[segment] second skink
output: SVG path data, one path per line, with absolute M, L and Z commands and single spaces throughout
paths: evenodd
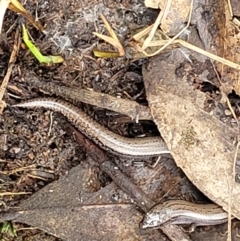
M 220 207 L 214 204 L 197 204 L 181 200 L 170 200 L 163 203 L 164 204 L 159 204 L 153 207 L 145 216 L 140 226 L 142 229 L 151 228 L 157 228 L 163 224 L 167 222 L 174 224 L 193 224 L 197 226 L 214 225 L 220 224 L 228 221 L 228 213 L 226 212 Z
M 52 98 L 37 98 L 39 99 L 34 99 L 18 104 L 14 105 L 15 107 L 32 108 L 41 108 L 41 107 L 53 110 L 59 112 L 65 116 L 76 127 L 85 135 L 92 140 L 102 148 L 112 153 L 117 154 L 124 156 L 142 157 L 151 156 L 158 156 L 158 155 L 170 153 L 166 145 L 163 140 L 159 137 L 133 138 L 129 138 L 121 136 L 107 129 L 96 122 L 92 119 L 85 113 L 76 107 L 69 103 L 61 100 L 57 100 Z

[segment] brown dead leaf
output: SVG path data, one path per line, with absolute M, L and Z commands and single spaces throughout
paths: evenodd
M 21 203 L 16 211 L 5 213 L 0 213 L 0 222 L 8 220 L 12 220 L 23 223 L 29 224 L 56 236 L 64 240 L 145 240 L 151 239 L 156 240 L 162 237 L 158 231 L 149 230 L 144 232 L 139 229 L 139 224 L 143 216 L 136 209 L 134 204 L 128 202 L 126 195 L 113 184 L 108 185 L 98 191 L 92 193 L 87 190 L 89 175 L 91 176 L 91 168 L 87 160 L 82 164 L 72 169 L 66 176 L 59 180 L 50 184 Z M 117 194 L 122 203 L 112 203 L 112 196 Z
M 240 202 L 239 198 L 240 190 L 240 185 L 236 184 L 232 187 L 230 182 L 235 178 L 232 173 L 236 148 L 236 142 L 238 134 L 238 130 L 230 127 L 220 121 L 214 114 L 214 109 L 209 114 L 205 109 L 205 104 L 208 99 L 206 95 L 199 90 L 195 89 L 189 80 L 187 75 L 181 78 L 177 78 L 175 74 L 176 70 L 180 63 L 184 61 L 184 58 L 180 51 L 174 50 L 167 58 L 166 55 L 157 57 L 152 60 L 150 66 L 148 65 L 149 70 L 145 69 L 143 73 L 147 95 L 153 117 L 177 164 L 194 184 L 198 188 L 208 197 L 226 210 L 228 210 L 228 205 L 231 186 L 233 189 L 232 202 L 232 214 L 240 219 Z

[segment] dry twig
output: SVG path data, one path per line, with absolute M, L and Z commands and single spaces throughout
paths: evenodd
M 8 84 L 9 79 L 11 75 L 14 64 L 16 60 L 20 45 L 21 42 L 20 37 L 19 30 L 18 28 L 15 34 L 15 38 L 12 52 L 10 58 L 8 66 L 7 72 L 0 87 L 0 114 L 1 114 L 3 110 L 6 105 L 7 104 L 3 101 L 3 97 L 6 90 L 6 88 Z

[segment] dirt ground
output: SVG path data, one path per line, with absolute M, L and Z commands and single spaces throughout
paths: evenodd
M 25 24 L 36 45 L 46 54 L 62 55 L 65 59 L 64 63 L 48 66 L 39 64 L 23 44 L 18 54 L 17 61 L 13 69 L 5 100 L 8 105 L 0 117 L 0 171 L 1 193 L 22 193 L 22 195 L 1 195 L 1 211 L 8 211 L 11 207 L 16 207 L 22 202 L 38 191 L 67 174 L 74 168 L 87 158 L 83 148 L 78 143 L 72 127 L 63 115 L 43 109 L 35 110 L 18 109 L 10 106 L 18 102 L 36 97 L 48 96 L 48 94 L 25 81 L 23 77 L 28 73 L 34 72 L 40 79 L 68 87 L 90 89 L 96 91 L 137 101 L 143 105 L 147 104 L 142 75 L 142 65 L 148 63 L 149 59 L 143 59 L 133 62 L 125 58 L 107 59 L 95 58 L 92 52 L 94 48 L 99 46 L 103 49 L 109 50 L 109 45 L 95 37 L 91 32 L 106 33 L 105 27 L 99 16 L 100 13 L 104 14 L 124 45 L 135 29 L 150 25 L 157 17 L 158 11 L 147 9 L 141 0 L 123 1 L 72 0 L 68 1 L 35 1 L 29 0 L 25 4 L 26 9 L 39 19 L 47 33 L 46 35 L 40 34 L 31 24 Z M 138 124 L 122 115 L 107 110 L 84 104 L 73 102 L 80 108 L 100 123 L 115 132 L 125 136 L 134 137 L 144 135 L 150 136 L 160 134 L 152 121 L 142 121 Z M 202 201 L 207 201 L 205 197 L 192 186 L 184 175 L 171 160 L 163 168 L 167 173 L 164 179 L 168 180 L 155 199 L 160 200 L 160 196 L 169 192 L 169 186 L 174 181 L 180 184 L 180 188 L 174 185 L 169 195 L 181 197 L 189 194 L 189 199 L 196 199 Z M 7 69 L 7 65 L 12 49 L 15 31 L 19 26 L 20 17 L 12 12 L 7 10 L 4 21 L 3 32 L 0 38 L 0 77 L 3 78 Z M 17 237 L 11 237 L 8 232 L 0 234 L 2 240 L 62 240 L 43 232 L 20 223 L 14 223 L 14 228 L 17 233 Z M 110 178 L 96 169 L 96 179 L 101 178 L 90 187 L 92 193 L 110 184 Z M 123 170 L 130 173 L 133 168 L 127 170 L 127 165 L 123 166 Z M 143 170 L 136 171 L 136 176 Z M 175 178 L 170 178 L 171 174 Z

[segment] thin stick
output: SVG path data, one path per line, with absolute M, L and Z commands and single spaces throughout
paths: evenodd
M 8 84 L 9 79 L 11 75 L 14 64 L 16 60 L 20 45 L 20 38 L 19 29 L 17 29 L 15 36 L 13 48 L 10 58 L 8 66 L 7 72 L 4 78 L 1 86 L 0 87 L 0 114 L 1 114 L 3 110 L 6 105 L 4 101 L 2 100 Z

